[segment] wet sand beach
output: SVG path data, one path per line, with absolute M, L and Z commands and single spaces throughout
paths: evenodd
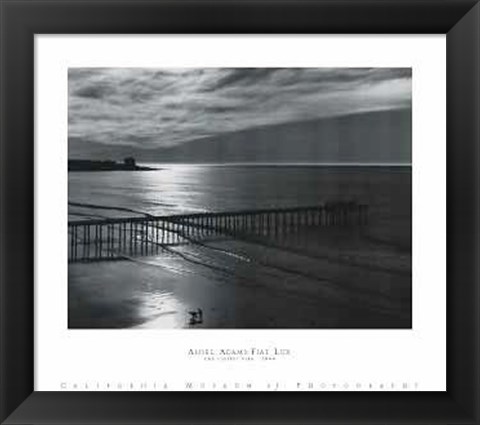
M 411 326 L 411 275 L 408 242 L 401 243 L 385 240 L 378 241 L 369 233 L 359 232 L 353 235 L 337 229 L 310 230 L 301 237 L 278 244 L 267 241 L 252 242 L 229 240 L 212 241 L 195 246 L 187 245 L 174 247 L 160 255 L 126 260 L 69 265 L 69 327 L 74 328 L 276 328 L 402 328 Z M 191 323 L 189 312 L 201 309 L 203 313 L 202 323 Z

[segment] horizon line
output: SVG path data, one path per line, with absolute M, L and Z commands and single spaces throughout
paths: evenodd
M 218 162 L 214 163 L 204 162 L 150 162 L 138 161 L 137 164 L 153 164 L 176 165 L 223 166 L 233 165 L 252 166 L 292 166 L 365 166 L 395 166 L 399 167 L 406 166 L 412 166 L 411 162 L 372 162 L 373 163 L 365 162 Z
M 253 166 L 395 166 L 399 167 L 406 166 L 412 166 L 412 162 L 310 162 L 285 162 L 279 161 L 275 162 L 255 161 L 251 161 L 247 162 L 243 161 L 217 162 L 182 162 L 170 161 L 166 162 L 156 161 L 148 161 L 136 160 L 136 163 L 145 165 L 152 164 L 175 165 L 188 165 L 211 166 L 226 166 L 230 165 Z M 68 161 L 112 161 L 117 162 L 122 160 L 107 158 L 96 159 L 88 158 L 68 158 Z

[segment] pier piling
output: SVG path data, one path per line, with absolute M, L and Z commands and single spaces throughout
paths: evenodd
M 145 256 L 157 254 L 161 251 L 162 246 L 189 243 L 207 238 L 230 237 L 265 237 L 275 239 L 284 238 L 291 233 L 294 237 L 303 227 L 364 226 L 368 224 L 369 209 L 367 205 L 354 202 L 337 202 L 310 207 L 211 213 L 165 216 L 132 217 L 112 219 L 74 221 L 68 223 L 68 258 L 70 262 L 85 261 L 94 261 L 123 258 L 127 256 Z

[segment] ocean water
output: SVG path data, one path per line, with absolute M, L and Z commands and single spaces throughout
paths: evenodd
M 113 209 L 97 209 L 76 205 L 69 208 L 69 218 L 77 219 L 89 214 L 93 216 L 114 217 L 133 215 L 128 211 L 114 209 L 119 208 L 157 215 L 179 214 L 183 213 L 232 211 L 245 209 L 308 206 L 331 200 L 357 200 L 377 209 L 394 214 L 410 212 L 411 182 L 411 167 L 369 166 L 259 165 L 228 166 L 148 164 L 159 169 L 154 171 L 69 172 L 68 202 L 109 207 Z
M 158 255 L 121 261 L 69 265 L 69 326 L 74 328 L 411 328 L 411 168 L 401 166 L 238 165 L 209 165 L 149 164 L 157 171 L 120 172 L 69 172 L 69 220 L 84 220 L 89 218 L 134 216 L 143 214 L 164 215 L 203 212 L 215 212 L 251 209 L 311 206 L 331 201 L 354 201 L 369 205 L 369 224 L 359 229 L 339 229 L 310 228 L 279 243 L 267 240 L 254 242 L 225 239 L 175 247 Z M 191 323 L 191 312 L 202 310 L 202 323 Z

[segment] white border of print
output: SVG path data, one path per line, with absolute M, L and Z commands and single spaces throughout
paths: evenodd
M 445 391 L 446 387 L 446 41 L 442 35 L 328 36 L 300 35 L 256 36 L 59 36 L 40 35 L 35 37 L 35 348 L 35 390 L 96 390 L 95 385 L 84 388 L 83 384 L 96 381 L 103 392 L 107 383 L 130 382 L 168 382 L 168 390 L 202 390 L 202 388 L 187 388 L 185 383 L 219 383 L 213 390 L 235 390 L 235 383 L 250 383 L 266 391 L 268 383 L 281 382 L 283 390 L 322 390 L 321 385 L 352 383 L 348 390 L 369 391 L 368 384 L 373 383 L 375 390 L 388 390 L 388 384 L 408 385 L 409 390 Z M 413 67 L 413 328 L 409 330 L 163 330 L 67 330 L 67 68 L 87 67 Z M 271 361 L 205 361 L 201 358 L 188 358 L 188 351 L 191 347 L 212 349 L 254 347 L 269 349 L 280 347 L 290 350 L 290 355 Z M 225 389 L 221 382 L 234 386 Z M 120 390 L 143 390 L 138 387 Z

